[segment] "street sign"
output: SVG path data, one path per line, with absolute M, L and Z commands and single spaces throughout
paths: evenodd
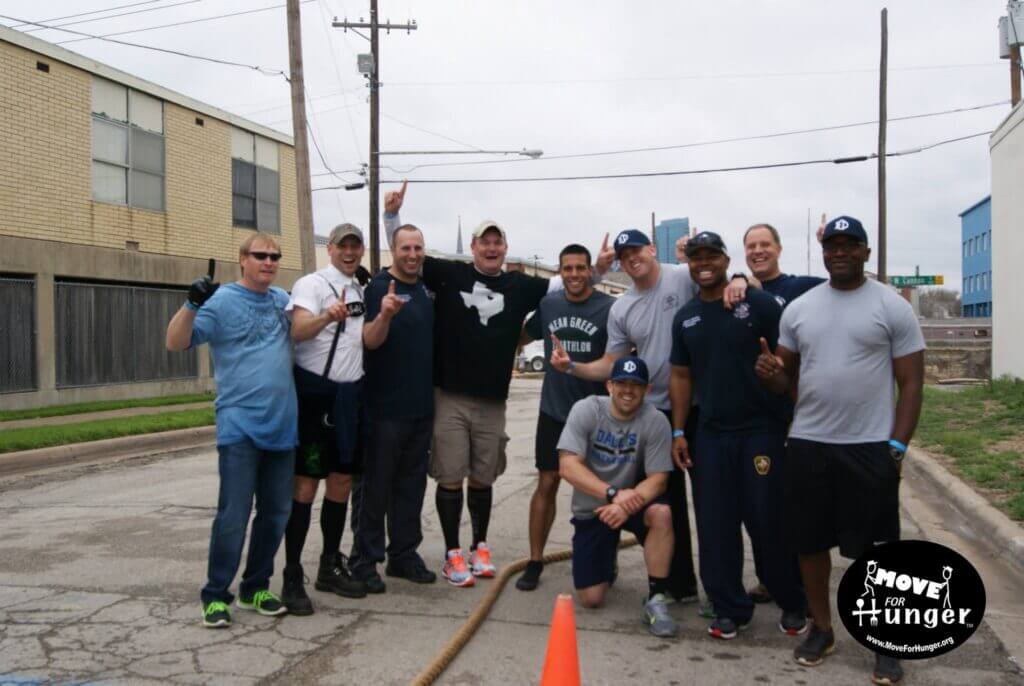
M 898 288 L 921 286 L 944 285 L 944 275 L 915 275 L 913 276 L 891 276 L 888 280 L 891 285 Z

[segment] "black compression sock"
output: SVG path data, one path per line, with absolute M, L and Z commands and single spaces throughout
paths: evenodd
M 301 564 L 301 556 L 311 519 L 311 503 L 304 503 L 293 501 L 291 513 L 286 526 L 285 536 L 286 568 L 298 569 Z
M 440 521 L 445 542 L 446 551 L 459 548 L 459 529 L 463 504 L 463 493 L 461 489 L 455 490 L 445 488 L 439 485 L 436 490 L 435 499 L 436 507 Z
M 337 502 L 330 500 L 325 497 L 323 501 L 320 517 L 320 523 L 324 544 L 323 553 L 333 555 L 339 552 L 347 511 L 347 502 Z
M 493 492 L 493 487 L 487 487 L 480 489 L 469 486 L 467 490 L 467 505 L 470 515 L 472 527 L 472 549 L 476 548 L 477 544 L 486 540 L 492 506 Z
M 649 599 L 660 593 L 667 596 L 668 592 L 668 577 L 656 577 L 648 575 L 649 594 L 648 599 Z

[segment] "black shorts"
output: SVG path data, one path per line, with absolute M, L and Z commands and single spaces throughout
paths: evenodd
M 542 412 L 538 416 L 535 440 L 535 466 L 540 471 L 559 471 L 559 455 L 557 446 L 565 424 Z
M 295 452 L 295 475 L 321 479 L 330 473 L 357 474 L 362 472 L 364 409 L 362 403 L 362 382 L 334 383 L 296 366 L 294 370 L 298 403 L 298 425 L 299 445 Z
M 796 553 L 807 554 L 825 551 L 838 546 L 843 557 L 856 558 L 878 543 L 898 540 L 900 533 L 899 506 L 899 466 L 890 455 L 887 442 L 852 444 L 831 444 L 791 438 L 787 442 L 786 463 L 783 482 L 784 498 L 784 518 L 791 546 Z
M 575 589 L 586 588 L 613 580 L 615 562 L 621 531 L 627 531 L 636 535 L 639 542 L 643 544 L 648 529 L 644 523 L 645 508 L 630 517 L 620 530 L 613 529 L 595 517 L 581 520 L 573 517 L 571 521 L 574 527 L 572 543 L 572 572 Z M 664 494 L 650 504 L 668 504 Z

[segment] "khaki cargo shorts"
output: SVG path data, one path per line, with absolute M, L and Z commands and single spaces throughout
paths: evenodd
M 432 447 L 428 470 L 431 477 L 441 484 L 459 483 L 467 477 L 480 484 L 490 486 L 506 469 L 506 447 L 509 439 L 505 432 L 506 401 L 485 400 L 435 388 L 435 415 Z

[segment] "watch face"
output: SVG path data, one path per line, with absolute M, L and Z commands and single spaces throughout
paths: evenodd
M 891 457 L 897 462 L 901 461 L 904 457 L 905 453 L 897 448 L 891 446 L 889 449 Z

